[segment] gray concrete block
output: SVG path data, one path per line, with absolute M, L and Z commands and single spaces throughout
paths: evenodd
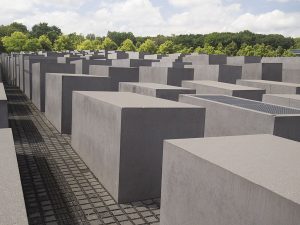
M 75 66 L 75 73 L 78 74 L 89 74 L 89 66 L 92 65 L 104 65 L 108 66 L 111 65 L 112 61 L 110 60 L 93 60 L 79 59 L 81 60 L 76 60 L 69 63 L 76 65 Z
M 264 89 L 265 89 L 267 94 L 300 94 L 300 84 L 289 83 L 283 82 L 270 81 L 262 80 L 239 80 L 238 79 L 237 84 L 246 86 L 259 88 Z
M 65 57 L 57 57 L 57 63 L 61 63 L 68 64 L 73 61 L 80 60 L 80 57 L 69 57 L 63 56 Z
M 263 97 L 263 102 L 269 103 L 272 104 L 280 105 L 288 107 L 297 108 L 299 108 L 300 110 L 300 95 L 292 94 L 265 94 Z
M 250 87 L 238 85 L 225 83 L 220 82 L 203 80 L 204 81 L 183 81 L 182 83 L 182 87 L 188 88 L 195 89 L 197 94 L 216 94 L 233 96 L 243 98 L 255 100 L 260 101 L 262 100 L 262 96 L 267 92 L 263 89 L 262 89 Z
M 168 140 L 164 144 L 162 187 L 161 212 L 161 225 L 194 225 L 198 224 L 209 225 L 292 225 L 298 225 L 300 220 L 300 186 L 299 179 L 300 169 L 299 165 L 300 147 L 299 143 L 270 135 L 252 135 L 242 136 L 194 139 Z
M 254 63 L 261 63 L 262 57 L 254 56 L 234 56 L 232 57 L 227 57 L 227 64 L 230 65 L 237 65 L 237 66 L 245 64 Z
M 28 221 L 26 211 L 23 194 L 20 178 L 19 170 L 18 165 L 14 144 L 13 137 L 11 129 L 0 129 L 0 162 L 0 178 L 1 182 L 0 189 L 0 224 L 7 225 L 28 225 Z
M 119 91 L 122 92 L 129 92 L 150 96 L 169 100 L 178 101 L 180 93 L 181 94 L 196 94 L 196 90 L 195 90 L 188 88 L 179 87 L 175 86 L 167 85 L 152 83 L 146 83 L 126 82 L 121 82 L 119 85 Z
M 106 76 L 111 78 L 111 90 L 114 91 L 118 91 L 120 81 L 121 82 L 138 82 L 139 80 L 139 68 L 120 67 L 116 67 L 102 66 L 91 65 L 90 68 L 89 72 L 91 75 L 102 76 Z
M 261 80 L 280 81 L 282 81 L 282 64 L 280 63 L 249 63 L 251 64 L 246 64 L 242 65 L 242 79 Z
M 161 175 L 163 144 L 164 139 L 199 137 L 203 137 L 205 110 L 204 108 L 156 98 L 125 92 L 73 92 L 72 146 L 78 153 L 92 171 L 117 202 L 121 203 L 156 198 L 160 196 L 161 186 Z
M 49 63 L 45 62 L 41 62 L 39 63 L 34 63 L 32 66 L 32 101 L 35 106 L 42 112 L 45 112 L 45 81 L 46 73 L 74 73 L 75 71 L 75 65 L 71 64 Z M 54 91 L 56 90 L 51 90 Z
M 235 84 L 237 79 L 241 79 L 242 75 L 242 68 L 241 66 L 221 65 L 187 65 L 189 66 L 185 66 L 185 68 L 193 68 L 194 70 L 194 80 L 209 80 L 222 82 Z
M 140 67 L 139 70 L 139 81 L 141 82 L 152 83 L 156 83 L 175 86 L 181 86 L 182 81 L 185 80 L 193 80 L 194 76 L 194 70 L 190 68 L 176 68 L 156 67 Z
M 125 52 L 121 51 L 108 51 L 107 55 L 107 59 L 127 59 L 129 58 L 129 54 Z
M 8 112 L 7 99 L 5 91 L 3 84 L 4 83 L 0 83 L 0 128 L 7 128 L 9 127 L 8 122 Z
M 152 60 L 136 59 L 118 59 L 116 60 L 112 60 L 112 64 L 110 64 L 114 67 L 134 67 L 147 66 L 151 66 L 153 61 L 154 62 L 159 61 L 157 60 Z
M 60 133 L 71 134 L 72 116 L 72 91 L 110 91 L 111 87 L 110 78 L 106 77 L 94 76 L 88 75 L 70 74 L 48 73 L 46 75 L 45 115 L 48 119 L 57 129 Z
M 166 60 L 158 62 L 154 62 L 152 63 L 152 67 L 161 67 L 176 68 L 185 68 L 185 66 L 189 65 L 193 65 L 191 63 L 185 62 L 176 62 L 175 60 L 175 62 L 171 60 L 170 61 Z
M 179 101 L 190 104 L 201 106 L 206 108 L 205 129 L 205 137 L 220 136 L 229 136 L 255 134 L 271 134 L 293 140 L 300 141 L 300 110 L 274 105 L 263 103 L 262 102 L 245 99 L 222 95 L 180 95 Z
M 183 58 L 183 62 L 190 62 L 194 65 L 211 65 L 222 64 L 226 64 L 227 62 L 227 56 L 223 55 L 213 55 L 201 54 L 199 55 L 188 55 Z

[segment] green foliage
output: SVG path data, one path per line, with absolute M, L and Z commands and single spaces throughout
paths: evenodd
M 157 47 L 154 41 L 150 39 L 148 39 L 142 44 L 141 44 L 138 50 L 140 52 L 146 53 L 155 54 L 157 50 Z
M 174 49 L 174 43 L 171 41 L 169 40 L 165 42 L 159 46 L 157 53 L 160 54 L 171 54 L 175 52 Z
M 103 42 L 102 45 L 102 49 L 109 50 L 116 50 L 118 47 L 116 43 L 111 39 L 108 37 L 106 37 Z
M 204 46 L 204 36 L 200 34 L 190 34 L 186 35 L 180 35 L 174 36 L 172 37 L 172 41 L 173 41 L 175 45 L 181 45 L 187 48 L 192 48 L 192 49 L 197 47 L 198 46 Z
M 35 38 L 30 38 L 32 39 L 28 39 L 23 47 L 23 50 L 26 51 L 37 51 L 42 50 L 42 47 L 39 41 L 39 39 Z
M 283 54 L 282 55 L 282 56 L 287 57 L 295 57 L 296 55 L 289 50 L 284 50 Z
M 229 56 L 235 56 L 237 54 L 238 48 L 237 44 L 233 41 L 225 47 L 225 54 Z
M 190 48 L 185 46 L 181 44 L 175 44 L 174 47 L 174 52 L 179 53 L 188 54 L 193 52 L 193 48 L 191 46 Z
M 21 32 L 17 32 L 19 31 L 12 33 L 11 36 L 6 36 L 3 38 L 2 39 L 3 45 L 5 48 L 7 52 L 19 52 L 23 50 L 26 43 L 28 39 L 28 37 L 24 34 Z
M 206 43 L 203 48 L 201 47 L 196 48 L 195 51 L 196 53 L 205 54 L 214 54 L 215 52 L 215 48 L 212 46 Z
M 101 47 L 101 42 L 98 40 L 94 40 L 86 39 L 86 40 L 79 44 L 76 49 L 80 51 L 85 50 L 100 50 L 102 46 Z
M 20 23 L 15 22 L 13 23 L 9 24 L 11 25 L 5 25 L 7 26 L 1 25 L 0 28 L 0 38 L 2 37 L 9 36 L 13 33 L 19 31 L 17 32 L 21 32 L 25 34 L 28 33 L 27 27 L 24 25 Z
M 121 45 L 118 49 L 118 50 L 125 51 L 136 51 L 136 48 L 132 41 L 130 39 L 126 39 Z
M 114 42 L 115 42 L 117 46 L 120 46 L 126 39 L 130 39 L 133 43 L 136 43 L 136 41 L 135 37 L 132 32 L 117 32 L 113 31 L 115 32 L 108 31 L 107 36 L 109 38 Z
M 300 49 L 300 37 L 296 37 L 298 38 L 294 38 L 294 41 L 295 43 L 293 47 L 295 48 L 293 49 Z
M 57 38 L 61 35 L 62 35 L 61 29 L 56 26 L 49 26 L 48 23 L 42 22 L 44 23 L 41 23 L 37 24 L 32 27 L 31 35 L 34 37 L 38 38 L 43 35 L 46 35 L 50 39 L 53 44 Z
M 78 34 L 74 32 L 74 33 L 69 34 L 67 35 L 70 40 L 70 41 L 72 44 L 71 50 L 77 49 L 75 48 L 86 39 L 84 37 L 82 34 Z
M 47 35 L 41 35 L 38 40 L 40 45 L 41 45 L 42 50 L 47 51 L 51 51 L 52 49 L 52 43 L 48 37 Z
M 68 35 L 62 35 L 58 37 L 54 44 L 54 50 L 58 51 L 69 50 L 74 50 L 74 47 L 72 41 Z

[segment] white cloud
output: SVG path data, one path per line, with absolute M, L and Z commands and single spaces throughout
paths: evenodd
M 0 7 L 0 25 L 14 21 L 22 22 L 30 27 L 35 24 L 41 22 L 47 22 L 52 25 L 57 25 L 66 33 L 76 32 L 85 34 L 90 33 L 94 33 L 98 35 L 105 35 L 108 30 L 125 31 L 131 31 L 137 35 L 175 34 L 182 33 L 207 33 L 215 31 L 239 31 L 247 29 L 255 32 L 268 33 L 279 33 L 290 36 L 291 35 L 296 36 L 300 36 L 300 24 L 296 21 L 300 21 L 300 13 L 288 13 L 278 10 L 260 14 L 252 14 L 243 11 L 242 6 L 234 1 L 227 3 L 223 0 L 166 0 L 171 6 L 176 8 L 176 13 L 171 14 L 168 19 L 163 17 L 164 13 L 160 7 L 155 7 L 150 0 L 114 0 L 110 1 L 106 0 L 50 0 L 46 1 L 42 0 L 12 0 Z M 80 8 L 85 6 L 89 3 L 95 7 L 84 11 Z M 275 1 L 290 1 L 288 0 L 272 0 Z

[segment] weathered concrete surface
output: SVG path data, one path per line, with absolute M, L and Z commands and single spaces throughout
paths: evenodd
M 190 62 L 194 65 L 211 65 L 222 64 L 226 64 L 227 62 L 227 56 L 223 55 L 211 55 L 202 54 L 198 55 L 188 55 L 184 57 L 183 58 L 183 62 Z
M 180 87 L 183 80 L 193 80 L 194 76 L 194 70 L 190 68 L 176 68 L 156 67 L 140 67 L 139 70 L 139 80 L 140 82 L 151 83 L 156 83 L 175 86 L 179 86 Z
M 161 211 L 161 225 L 194 225 L 198 224 L 209 225 L 215 225 L 219 224 L 226 225 L 298 225 L 300 220 L 300 184 L 299 180 L 300 168 L 299 164 L 300 150 L 300 143 L 269 135 L 253 135 L 249 136 L 222 137 L 214 138 L 169 140 L 164 143 Z
M 125 92 L 73 92 L 73 99 L 72 142 L 73 147 L 114 198 L 118 202 L 126 202 L 142 200 L 159 197 L 161 189 L 161 175 L 163 144 L 164 139 L 203 137 L 205 109 L 203 108 L 166 100 Z
M 242 65 L 242 79 L 248 80 L 261 80 L 278 81 L 282 81 L 282 63 L 249 63 L 251 64 L 246 64 Z
M 270 81 L 262 80 L 239 80 L 238 79 L 237 84 L 246 86 L 259 88 L 264 89 L 265 89 L 267 94 L 300 94 L 300 84 L 289 83 L 283 82 Z
M 189 66 L 185 66 L 185 68 L 193 68 L 194 70 L 194 80 L 209 80 L 222 82 L 235 84 L 237 79 L 241 79 L 242 75 L 242 68 L 241 66 L 221 65 L 187 65 Z
M 227 64 L 230 65 L 237 65 L 237 66 L 245 64 L 254 63 L 261 63 L 262 58 L 257 56 L 234 56 L 232 57 L 227 57 Z
M 250 87 L 238 85 L 206 80 L 202 80 L 204 81 L 183 81 L 182 83 L 182 87 L 188 88 L 195 89 L 197 94 L 217 94 L 233 96 L 243 98 L 255 100 L 260 101 L 262 100 L 262 96 L 267 92 L 263 89 L 262 89 Z
M 69 63 L 76 65 L 75 66 L 75 73 L 78 74 L 89 74 L 89 66 L 92 65 L 107 65 L 107 66 L 111 65 L 112 61 L 110 60 L 93 60 L 79 59 L 81 60 L 76 60 Z
M 0 83 L 0 128 L 8 128 L 8 116 L 7 99 L 6 94 L 4 88 L 3 83 Z
M 115 60 L 112 60 L 112 64 L 110 64 L 114 67 L 134 67 L 147 66 L 151 66 L 152 64 L 152 62 L 156 62 L 159 60 L 152 60 L 136 59 L 119 59 Z
M 11 129 L 0 129 L 0 156 L 1 161 L 0 166 L 0 178 L 1 182 L 0 189 L 0 224 L 7 225 L 28 225 L 28 221 L 26 211 L 24 200 L 19 171 L 14 144 L 13 137 Z
M 116 67 L 102 66 L 91 65 L 89 73 L 92 75 L 101 76 L 105 76 L 110 77 L 111 81 L 111 90 L 114 91 L 118 91 L 120 82 L 138 82 L 139 80 L 139 68 L 120 67 Z
M 51 63 L 43 62 L 39 62 L 41 63 L 34 63 L 32 66 L 32 101 L 35 106 L 42 112 L 45 112 L 45 79 L 46 73 L 74 73 L 75 71 L 75 65 L 71 64 Z
M 268 104 L 256 101 L 221 95 L 180 95 L 179 101 L 190 104 L 201 106 L 206 108 L 205 129 L 205 137 L 227 136 L 257 134 L 271 134 L 293 140 L 300 141 L 300 110 Z
M 119 85 L 119 91 L 122 92 L 130 92 L 149 96 L 166 99 L 169 100 L 178 101 L 180 93 L 181 94 L 196 94 L 196 90 L 193 89 L 174 86 L 154 83 L 147 83 L 127 82 L 121 82 Z
M 294 94 L 265 94 L 263 97 L 263 102 L 269 103 L 272 104 L 280 105 L 295 108 L 300 108 L 300 95 Z
M 46 76 L 45 113 L 46 116 L 49 120 L 57 129 L 60 133 L 71 134 L 72 114 L 72 91 L 110 91 L 111 87 L 110 78 L 97 76 L 72 74 L 47 73 Z

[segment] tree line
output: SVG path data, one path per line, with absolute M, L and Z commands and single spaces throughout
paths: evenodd
M 247 30 L 238 33 L 224 32 L 220 33 L 216 32 L 204 35 L 200 34 L 172 35 L 170 36 L 158 35 L 154 37 L 146 37 L 136 36 L 131 32 L 114 32 L 109 31 L 105 37 L 96 36 L 95 34 L 84 35 L 75 33 L 67 34 L 63 34 L 60 28 L 56 26 L 51 26 L 46 23 L 40 23 L 33 26 L 30 31 L 24 24 L 14 22 L 8 25 L 0 25 L 0 52 L 40 51 L 41 50 L 47 51 L 82 50 L 98 50 L 102 49 L 111 50 L 134 51 L 144 52 L 154 54 L 189 53 L 195 52 L 199 53 L 216 54 L 225 54 L 231 56 L 243 55 L 248 56 L 294 56 L 290 49 L 300 49 L 300 38 L 284 37 L 283 35 L 275 34 L 266 35 L 253 33 Z

